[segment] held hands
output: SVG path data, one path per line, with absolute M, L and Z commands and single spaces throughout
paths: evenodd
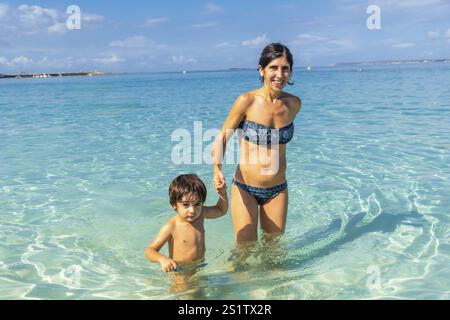
M 215 174 L 213 181 L 214 187 L 215 189 L 219 194 L 220 195 L 226 194 L 226 183 L 225 178 L 222 173 L 221 171 L 217 171 Z
M 168 258 L 162 258 L 159 262 L 162 270 L 166 272 L 174 271 L 177 267 L 177 266 L 176 262 L 172 259 Z

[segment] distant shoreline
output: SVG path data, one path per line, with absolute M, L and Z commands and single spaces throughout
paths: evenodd
M 439 63 L 450 63 L 450 59 L 411 59 L 409 60 L 386 60 L 376 61 L 354 62 L 346 62 L 336 63 L 329 66 L 336 66 L 357 65 L 389 65 L 410 64 L 418 64 Z
M 308 65 L 294 66 L 293 70 L 303 70 L 309 67 L 313 69 L 316 68 L 330 68 L 337 67 L 354 66 L 387 65 L 405 65 L 420 64 L 443 63 L 450 63 L 450 59 L 412 59 L 410 60 L 386 60 L 374 61 L 352 62 L 344 62 L 336 63 L 328 65 Z M 192 73 L 223 72 L 253 71 L 257 71 L 257 67 L 231 67 L 226 69 L 193 70 L 188 70 L 182 74 Z M 181 71 L 149 71 L 147 72 L 118 72 L 118 74 L 146 74 L 150 73 L 155 74 L 172 74 L 181 73 Z
M 346 66 L 379 65 L 401 65 L 418 64 L 441 63 L 450 63 L 450 59 L 445 58 L 441 59 L 421 59 L 399 60 L 385 60 L 373 61 L 351 62 L 342 62 L 326 65 L 305 65 L 299 66 L 292 68 L 295 70 L 300 70 L 305 69 L 309 67 L 320 68 L 325 68 Z M 203 70 L 188 70 L 189 73 L 200 72 L 222 72 L 245 71 L 255 71 L 258 69 L 255 67 L 251 68 L 247 67 L 232 67 L 225 69 Z M 161 71 L 156 73 L 179 73 L 179 71 Z
M 361 61 L 363 62 L 342 62 L 326 65 L 311 65 L 299 66 L 292 68 L 295 70 L 301 70 L 309 68 L 328 68 L 352 66 L 360 66 L 405 65 L 423 64 L 442 63 L 450 63 L 450 59 L 445 58 L 443 59 L 421 59 L 399 60 Z M 110 72 L 66 72 L 64 73 L 31 73 L 27 74 L 23 73 L 19 74 L 0 74 L 0 79 L 23 78 L 40 78 L 55 77 L 78 76 L 88 76 L 111 75 L 114 73 Z M 227 72 L 250 71 L 256 71 L 258 68 L 240 67 L 231 67 L 226 69 L 196 70 L 163 71 L 143 72 L 116 72 L 113 74 L 145 74 L 149 73 L 156 74 L 167 74 L 180 73 L 184 74 L 193 73 L 216 72 Z
M 106 72 L 74 72 L 66 73 L 68 72 L 64 73 L 32 73 L 26 74 L 28 73 L 16 74 L 0 74 L 0 79 L 9 79 L 14 78 L 18 79 L 25 78 L 40 78 L 57 77 L 78 76 L 93 76 L 108 75 L 112 73 Z

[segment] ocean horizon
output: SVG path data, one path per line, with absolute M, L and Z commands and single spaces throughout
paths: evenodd
M 372 67 L 377 66 L 400 65 L 420 65 L 424 64 L 427 65 L 431 64 L 450 63 L 450 58 L 423 58 L 419 59 L 403 59 L 386 60 L 364 61 L 342 62 L 333 63 L 328 65 L 321 65 L 307 64 L 299 66 L 294 66 L 293 70 L 298 72 L 301 71 L 305 71 L 309 72 L 308 67 L 310 67 L 318 70 L 329 69 L 335 69 L 341 67 L 347 68 L 354 66 L 368 66 Z M 177 70 L 155 71 L 134 71 L 126 72 L 128 71 L 117 72 L 101 71 L 108 73 L 104 75 L 115 75 L 138 74 L 157 74 L 174 73 L 187 72 L 191 73 L 214 72 L 226 72 L 249 71 L 253 71 L 258 68 L 246 67 L 229 67 L 222 69 L 209 69 L 205 70 L 201 69 L 197 69 L 181 68 Z M 37 74 L 86 72 L 97 72 L 98 68 L 93 68 L 96 70 L 60 71 L 54 71 L 25 72 L 21 71 L 20 73 L 6 73 L 4 74 L 0 73 L 0 75 L 11 75 L 9 74 L 19 75 L 22 73 Z

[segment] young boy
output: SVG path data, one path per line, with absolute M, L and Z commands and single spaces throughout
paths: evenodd
M 207 194 L 206 188 L 204 184 L 196 174 L 184 174 L 175 178 L 172 182 L 169 188 L 169 197 L 172 208 L 176 211 L 176 215 L 170 219 L 165 224 L 161 229 L 156 237 L 146 249 L 145 254 L 150 261 L 160 263 L 161 269 L 167 272 L 175 270 L 179 264 L 187 263 L 196 261 L 204 257 L 205 251 L 205 243 L 204 218 L 214 219 L 225 215 L 228 209 L 228 201 L 225 182 L 218 179 L 214 179 L 214 186 L 219 195 L 219 200 L 215 206 L 204 206 Z M 169 258 L 159 252 L 167 241 L 169 244 Z

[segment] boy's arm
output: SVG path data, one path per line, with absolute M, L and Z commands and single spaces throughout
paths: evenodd
M 228 199 L 226 189 L 225 191 L 219 192 L 219 198 L 215 206 L 206 206 L 204 207 L 205 211 L 205 217 L 209 219 L 213 219 L 218 218 L 226 214 L 228 210 Z
M 175 261 L 167 257 L 159 252 L 159 251 L 169 239 L 171 236 L 173 227 L 173 223 L 170 221 L 163 226 L 156 237 L 145 250 L 145 254 L 148 259 L 153 262 L 159 263 L 164 271 L 169 271 L 173 270 L 177 268 Z

